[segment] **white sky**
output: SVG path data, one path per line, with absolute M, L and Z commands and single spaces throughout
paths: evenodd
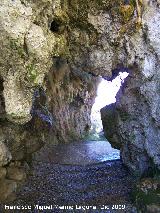
M 92 108 L 91 116 L 91 120 L 92 124 L 96 125 L 97 127 L 97 132 L 101 131 L 102 127 L 100 111 L 100 109 L 107 105 L 111 104 L 116 102 L 116 98 L 115 97 L 120 88 L 121 84 L 125 81 L 124 80 L 128 75 L 128 73 L 126 72 L 120 72 L 118 76 L 112 81 L 108 81 L 103 79 L 103 77 L 98 87 L 97 94 L 97 98 L 96 96 L 95 102 Z
M 111 104 L 112 103 L 116 102 L 116 98 L 115 97 L 120 88 L 121 84 L 128 75 L 127 71 L 122 73 L 119 73 L 119 77 L 118 75 L 113 81 L 109 81 L 105 80 L 102 78 L 102 80 L 99 85 L 98 88 L 97 92 L 97 96 L 95 100 L 95 105 L 94 103 L 93 108 L 100 109 L 107 105 Z

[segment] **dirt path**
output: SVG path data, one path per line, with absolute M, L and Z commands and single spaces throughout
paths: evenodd
M 32 211 L 26 211 L 29 212 L 52 212 L 56 213 L 67 212 L 92 212 L 99 213 L 103 212 L 107 213 L 112 212 L 137 212 L 132 210 L 133 205 L 132 205 L 130 197 L 130 192 L 134 186 L 135 180 L 131 176 L 120 160 L 113 160 L 109 161 L 89 164 L 87 165 L 76 165 L 56 164 L 52 162 L 49 163 L 45 162 L 35 162 L 34 167 L 34 174 L 30 177 L 25 185 L 20 192 L 16 201 L 11 205 L 32 205 L 33 207 Z M 36 203 L 38 205 L 47 206 L 52 205 L 52 210 L 37 211 L 35 207 Z M 58 205 L 62 207 L 59 208 L 67 208 L 70 206 L 74 209 L 68 210 L 61 209 L 55 207 L 54 205 Z M 81 208 L 80 206 L 87 206 L 91 206 L 89 210 L 84 210 L 85 207 Z M 113 210 L 114 207 L 119 208 L 118 210 Z M 20 211 L 12 211 L 10 212 L 22 212 Z M 119 209 L 123 208 L 123 210 Z

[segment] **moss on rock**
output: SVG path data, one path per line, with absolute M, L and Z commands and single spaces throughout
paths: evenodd
M 157 176 L 153 178 L 146 178 L 141 180 L 140 183 L 138 183 L 136 188 L 135 189 L 132 193 L 133 199 L 135 203 L 135 204 L 138 208 L 140 210 L 143 212 L 147 211 L 148 213 L 148 207 L 153 205 L 158 208 L 160 207 L 159 205 L 160 195 L 160 176 Z
M 120 12 L 123 18 L 124 22 L 128 22 L 131 18 L 133 14 L 134 10 L 134 6 L 132 5 L 122 5 L 119 10 L 120 10 Z

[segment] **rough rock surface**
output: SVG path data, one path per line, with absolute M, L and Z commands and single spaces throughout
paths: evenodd
M 15 180 L 19 183 L 24 175 L 21 167 L 24 161 L 30 162 L 32 153 L 36 152 L 46 141 L 54 143 L 71 141 L 72 139 L 81 137 L 89 130 L 90 124 L 90 112 L 95 95 L 98 80 L 94 76 L 84 73 L 84 75 L 77 70 L 73 72 L 67 62 L 70 58 L 68 40 L 69 33 L 68 28 L 69 18 L 65 10 L 64 5 L 62 6 L 60 1 L 48 0 L 38 1 L 8 0 L 6 1 L 2 0 L 0 4 L 0 49 L 2 53 L 0 57 L 0 161 L 1 171 L 3 171 L 3 166 L 7 164 L 7 175 L 2 172 L 1 175 L 2 179 L 12 179 L 14 185 Z M 15 166 L 11 173 L 10 164 L 18 162 L 21 166 Z M 12 194 L 12 189 L 14 191 L 18 184 L 14 187 L 6 188 L 6 192 Z M 0 190 L 4 191 L 6 184 L 2 184 L 3 190 L 0 183 Z M 3 192 L 0 197 L 3 201 Z
M 159 61 L 160 59 L 159 54 L 160 48 L 159 50 L 160 42 L 159 35 L 160 31 L 158 19 L 160 12 L 158 6 L 154 3 L 145 6 L 142 18 L 142 30 L 141 30 L 127 41 L 127 46 L 126 50 L 129 56 L 134 56 L 134 64 L 131 62 L 129 69 L 129 76 L 117 95 L 117 101 L 116 103 L 106 107 L 101 110 L 104 129 L 106 137 L 110 140 L 113 145 L 121 149 L 121 156 L 124 163 L 132 170 L 138 174 L 142 174 L 155 166 L 160 169 L 160 107 L 160 79 L 159 68 L 160 70 Z
M 159 202 L 160 196 L 159 191 L 160 193 L 160 178 L 159 178 L 155 176 L 154 178 L 143 178 L 137 185 L 135 189 L 133 194 L 135 197 L 136 205 L 137 205 L 140 212 L 154 213 L 158 213 L 160 210 L 160 206 Z
M 4 166 L 5 165 L 10 161 L 12 157 L 11 158 L 11 154 L 8 150 L 6 146 L 2 141 L 0 144 L 0 166 Z
M 159 60 L 160 51 L 159 46 L 160 41 L 159 18 L 160 14 L 159 1 L 146 0 L 138 5 L 133 1 L 126 5 L 123 0 L 106 0 L 102 1 L 78 0 L 42 0 L 38 1 L 28 0 L 0 0 L 0 49 L 1 53 L 0 58 L 0 167 L 10 167 L 13 162 L 22 166 L 24 161 L 30 161 L 32 154 L 48 141 L 49 147 L 50 143 L 67 142 L 84 136 L 90 128 L 90 112 L 95 96 L 99 75 L 112 80 L 124 67 L 131 71 L 126 83 L 117 96 L 117 102 L 112 113 L 109 110 L 109 116 L 113 122 L 109 128 L 111 133 L 106 133 L 106 137 L 111 140 L 111 144 L 121 147 L 121 154 L 123 162 L 131 169 L 141 174 L 150 168 L 159 167 L 160 161 L 160 146 L 159 142 L 160 134 L 159 130 L 160 124 L 159 95 L 160 91 Z M 102 115 L 103 122 L 106 131 L 108 116 L 108 108 L 104 108 Z M 15 180 L 11 180 L 14 187 L 7 189 L 7 194 L 14 192 L 16 187 Z M 3 190 L 6 185 L 2 184 Z

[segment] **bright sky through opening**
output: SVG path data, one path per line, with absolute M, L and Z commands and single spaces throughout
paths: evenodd
M 102 79 L 98 87 L 97 94 L 97 98 L 96 96 L 95 102 L 92 108 L 91 116 L 92 128 L 93 129 L 97 132 L 103 131 L 102 130 L 102 124 L 101 120 L 100 109 L 107 105 L 117 102 L 115 97 L 120 88 L 121 84 L 125 81 L 124 80 L 128 75 L 128 73 L 126 72 L 120 72 L 118 76 L 112 81 L 109 81 Z

